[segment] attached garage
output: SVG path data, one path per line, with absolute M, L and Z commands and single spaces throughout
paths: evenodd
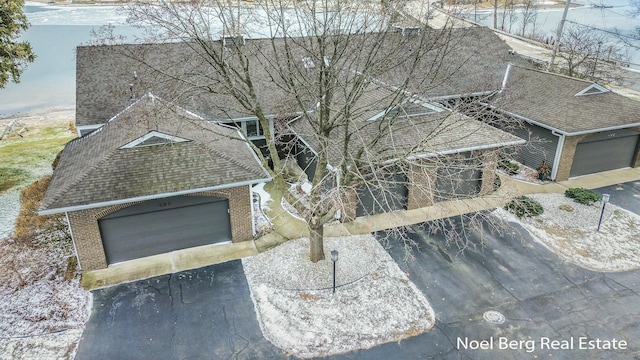
M 407 176 L 399 170 L 394 174 L 390 174 L 378 175 L 384 177 L 379 181 L 372 181 L 368 186 L 364 185 L 359 188 L 357 193 L 356 216 L 365 216 L 380 213 L 398 210 L 403 210 L 407 209 L 408 190 L 407 185 Z
M 577 146 L 570 174 L 571 177 L 633 166 L 636 154 L 638 143 L 640 133 L 632 130 L 624 129 L 620 130 L 599 133 L 580 142 Z
M 440 166 L 437 171 L 436 182 L 436 200 L 442 200 L 471 197 L 478 194 L 481 187 L 482 173 L 481 164 L 478 158 L 475 158 L 471 152 L 469 152 L 455 155 L 447 160 L 447 166 Z
M 98 222 L 107 261 L 110 264 L 187 248 L 191 247 L 228 241 L 232 240 L 228 201 L 222 198 L 201 196 L 179 196 L 145 202 L 122 209 L 102 218 Z
M 610 90 L 607 86 L 589 81 L 518 66 L 510 66 L 505 77 L 505 82 L 491 105 L 502 118 L 496 116 L 497 122 L 516 125 L 524 124 L 534 137 L 542 141 L 536 143 L 532 142 L 523 149 L 518 160 L 531 168 L 537 169 L 544 159 L 551 168 L 551 180 L 563 181 L 572 177 L 596 173 L 604 171 L 639 166 L 640 161 L 637 157 L 640 123 L 640 102 L 616 92 Z M 525 138 L 519 130 L 509 130 L 519 136 Z

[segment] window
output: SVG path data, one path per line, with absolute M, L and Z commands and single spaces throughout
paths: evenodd
M 219 122 L 230 126 L 234 126 L 240 130 L 248 138 L 263 138 L 264 136 L 263 132 L 258 119 L 254 118 L 244 118 L 230 121 L 223 121 Z
M 245 122 L 245 132 L 248 138 L 254 137 L 261 136 L 261 129 L 258 120 L 251 120 Z

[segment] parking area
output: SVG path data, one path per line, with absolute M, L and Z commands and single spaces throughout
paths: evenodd
M 428 235 L 419 226 L 411 236 L 419 244 L 408 261 L 403 247 L 395 240 L 388 251 L 415 284 L 428 298 L 436 313 L 436 325 L 431 331 L 402 341 L 333 357 L 337 359 L 518 359 L 522 358 L 589 359 L 640 359 L 640 270 L 618 273 L 602 273 L 590 271 L 563 261 L 534 239 L 517 224 L 511 224 L 505 233 L 493 234 L 486 229 L 472 234 L 475 239 L 484 238 L 485 247 L 469 248 L 462 256 L 445 247 L 442 235 Z M 264 339 L 260 330 L 240 261 L 226 263 L 95 291 L 92 317 L 88 323 L 77 354 L 77 359 L 118 358 L 191 359 L 284 359 L 289 357 Z M 629 183 L 596 190 L 611 193 L 611 202 L 632 211 L 640 210 L 640 183 Z

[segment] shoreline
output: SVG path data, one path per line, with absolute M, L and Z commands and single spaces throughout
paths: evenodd
M 35 127 L 46 127 L 72 123 L 75 125 L 75 107 L 48 107 L 33 110 L 23 113 L 12 114 L 5 117 L 0 117 L 0 133 L 7 126 L 16 120 L 26 126 Z

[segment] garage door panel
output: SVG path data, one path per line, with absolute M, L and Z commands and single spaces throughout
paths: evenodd
M 225 200 L 224 200 L 175 208 L 123 216 L 114 216 L 100 220 L 99 225 L 108 262 L 113 263 L 202 245 L 231 240 L 231 232 L 229 223 L 228 204 Z
M 638 135 L 593 141 L 587 141 L 579 143 L 576 149 L 570 175 L 571 177 L 627 167 L 631 166 L 634 159 L 636 147 L 638 142 Z

